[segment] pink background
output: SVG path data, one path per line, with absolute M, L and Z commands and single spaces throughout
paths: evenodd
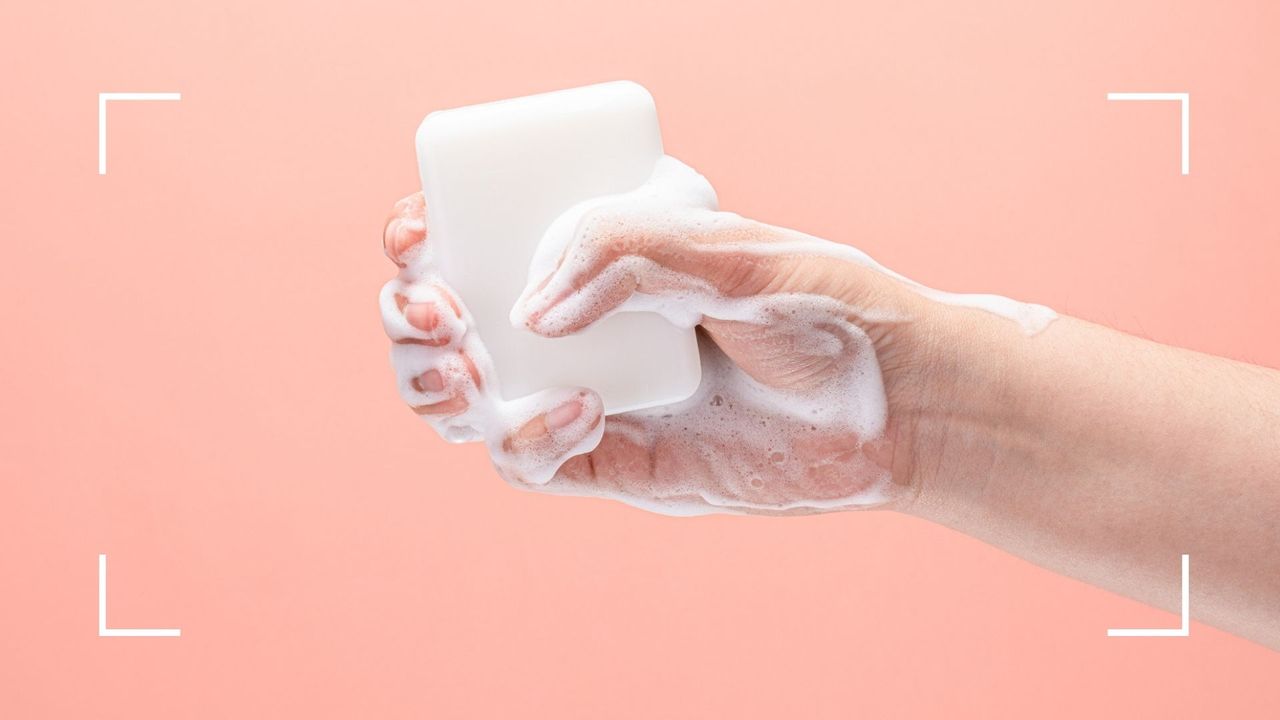
M 10 2 L 0 17 L 0 62 L 6 69 L 0 113 L 0 322 L 5 370 L 0 388 L 0 717 L 509 717 L 1192 716 L 1273 717 L 1280 699 L 1280 655 L 1195 623 L 1190 639 L 1107 639 L 1105 628 L 1176 626 L 1178 618 L 1040 570 L 959 535 L 906 517 L 879 513 L 794 519 L 667 519 L 602 501 L 544 497 L 508 489 L 490 470 L 482 448 L 446 446 L 397 400 L 374 296 L 392 270 L 379 251 L 381 224 L 393 200 L 416 189 L 412 131 L 428 110 L 615 78 L 637 79 L 657 97 L 669 151 L 709 175 L 727 209 L 858 245 L 892 267 L 940 288 L 1001 292 L 1167 342 L 1271 365 L 1280 364 L 1280 201 L 1280 5 L 1264 2 L 911 3 L 751 2 L 324 3 Z M 183 628 L 179 640 L 96 637 L 96 554 L 109 554 L 111 625 Z M 1188 91 L 1192 97 L 1191 176 L 1179 175 L 1177 103 L 1107 103 L 1107 91 Z M 107 176 L 96 175 L 96 94 L 103 91 L 179 91 L 181 102 L 112 104 Z

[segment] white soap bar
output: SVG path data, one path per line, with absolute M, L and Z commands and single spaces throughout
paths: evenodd
M 541 236 L 556 217 L 577 203 L 595 197 L 634 190 L 648 179 L 663 151 L 654 101 L 646 89 L 631 81 L 603 84 L 430 113 L 418 129 L 416 143 L 428 218 L 428 241 L 434 247 L 442 275 L 465 302 L 496 368 L 502 398 L 510 400 L 553 386 L 582 386 L 600 393 L 607 413 L 618 413 L 676 402 L 691 396 L 700 382 L 700 366 L 694 330 L 674 326 L 656 313 L 621 312 L 578 334 L 552 340 L 512 326 L 508 315 L 526 283 L 529 265 Z

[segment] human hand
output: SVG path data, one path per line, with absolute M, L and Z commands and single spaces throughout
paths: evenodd
M 918 372 L 928 353 L 920 328 L 932 305 L 924 289 L 882 268 L 854 249 L 715 210 L 715 194 L 699 174 L 667 157 L 643 189 L 576 207 L 550 227 L 531 269 L 532 281 L 512 313 L 512 319 L 547 337 L 573 333 L 618 310 L 654 310 L 681 324 L 698 324 L 704 381 L 693 397 L 673 405 L 603 418 L 600 399 L 588 389 L 554 389 L 510 403 L 493 393 L 492 369 L 461 302 L 435 272 L 427 239 L 422 195 L 402 199 L 387 227 L 383 244 L 402 272 L 383 289 L 383 313 L 404 398 L 449 440 L 485 440 L 499 473 L 518 486 L 564 494 L 610 497 L 656 511 L 675 514 L 722 512 L 781 514 L 879 506 L 910 499 L 914 475 L 898 399 L 928 373 Z

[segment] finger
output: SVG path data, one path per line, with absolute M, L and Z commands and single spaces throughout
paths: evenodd
M 445 416 L 456 415 L 467 411 L 481 390 L 482 380 L 477 366 L 466 352 L 460 350 L 439 360 L 437 365 L 409 378 L 408 387 L 415 395 L 406 398 L 415 414 L 426 416 Z
M 421 191 L 397 201 L 384 227 L 383 244 L 385 254 L 398 266 L 406 267 L 408 261 L 424 243 L 426 235 L 425 201 Z
M 392 351 L 392 364 L 396 371 L 400 395 L 412 411 L 429 421 L 436 431 L 451 441 L 474 440 L 482 437 L 476 429 L 480 426 L 484 413 L 475 410 L 486 407 L 483 375 L 468 351 L 456 349 L 439 351 L 412 345 L 394 345 Z
M 525 423 L 508 435 L 504 447 L 508 450 L 530 449 L 545 441 L 556 431 L 572 423 L 581 416 L 584 409 L 581 394 L 559 405 L 547 412 L 538 415 Z
M 603 403 L 596 393 L 583 389 L 564 388 L 545 391 L 507 405 L 506 412 L 511 419 L 509 429 L 491 442 L 491 454 L 503 475 L 512 482 L 536 486 L 545 484 L 568 458 L 590 451 L 599 441 L 604 426 Z
M 439 362 L 439 366 L 433 366 L 418 374 L 410 374 L 408 382 L 409 388 L 415 392 L 427 397 L 445 394 L 457 394 L 457 390 L 462 389 L 469 393 L 485 388 L 481 372 L 469 353 L 464 350 L 458 350 L 455 357 L 460 365 L 452 364 L 448 357 Z
M 543 335 L 559 336 L 576 332 L 611 313 L 630 301 L 648 299 L 630 309 L 650 309 L 670 316 L 673 321 L 691 325 L 721 300 L 731 300 L 770 292 L 796 260 L 792 256 L 759 251 L 760 246 L 782 241 L 777 229 L 728 214 L 695 209 L 681 212 L 655 223 L 653 215 L 605 210 L 590 213 L 581 220 L 572 241 L 553 271 L 523 295 L 512 315 L 514 320 Z M 676 305 L 663 300 L 679 300 L 685 312 L 680 314 Z M 697 316 L 686 316 L 691 309 Z
M 420 345 L 428 347 L 455 346 L 466 332 L 466 319 L 462 308 L 451 291 L 440 283 L 402 283 L 398 279 L 385 284 L 380 297 L 385 331 L 394 343 Z
M 468 350 L 450 348 L 442 350 L 413 345 L 392 345 L 392 363 L 396 370 L 401 396 L 411 409 L 429 423 L 446 440 L 454 443 L 481 440 L 486 436 L 481 430 L 486 424 L 490 402 L 485 393 L 483 372 Z

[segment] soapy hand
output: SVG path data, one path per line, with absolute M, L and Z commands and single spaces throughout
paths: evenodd
M 510 314 L 513 321 L 547 337 L 571 334 L 619 310 L 650 310 L 697 329 L 704 377 L 694 397 L 667 407 L 603 417 L 600 399 L 588 389 L 562 387 L 510 402 L 499 399 L 490 363 L 464 306 L 434 270 L 421 195 L 401 200 L 386 230 L 385 246 L 401 273 L 382 290 L 382 309 L 404 398 L 451 441 L 484 439 L 501 474 L 517 486 L 558 493 L 610 497 L 659 512 L 793 514 L 848 508 L 892 507 L 948 525 L 1052 569 L 1176 611 L 1175 557 L 1190 550 L 1210 592 L 1191 598 L 1199 618 L 1280 649 L 1280 557 L 1274 525 L 1280 494 L 1272 469 L 1280 456 L 1274 408 L 1280 407 L 1280 372 L 1145 341 L 1000 296 L 943 294 L 903 278 L 849 247 L 717 211 L 714 192 L 698 174 L 668 157 L 644 188 L 574 207 L 550 227 L 532 264 L 528 286 Z
M 469 325 L 465 307 L 433 269 L 421 194 L 401 200 L 385 230 L 385 251 L 403 270 L 383 291 L 383 313 L 404 398 L 449 440 L 484 440 L 500 473 L 515 485 L 555 493 L 609 497 L 670 515 L 727 512 L 779 514 L 881 506 L 910 496 L 911 458 L 903 449 L 893 402 L 926 353 L 912 327 L 932 292 L 884 269 L 851 248 L 717 211 L 714 191 L 700 175 L 671 158 L 663 158 L 649 183 L 632 193 L 595 200 L 570 210 L 550 227 L 531 266 L 530 283 L 512 313 L 512 320 L 549 337 L 573 333 L 619 310 L 655 310 L 677 324 L 698 325 L 704 380 L 692 398 L 670 406 L 605 417 L 599 397 L 584 387 L 551 390 L 509 403 L 499 399 L 483 344 Z M 1006 308 L 1018 320 L 1028 307 L 1014 303 Z

